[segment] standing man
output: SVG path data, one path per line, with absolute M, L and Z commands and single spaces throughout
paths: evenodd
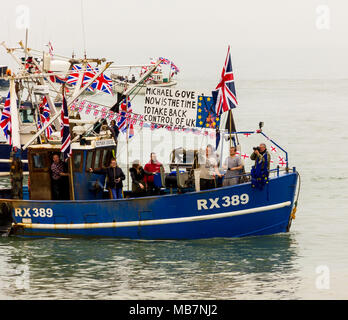
M 94 173 L 97 174 L 106 174 L 107 180 L 108 178 L 107 186 L 111 193 L 113 199 L 123 199 L 122 192 L 123 185 L 122 181 L 125 180 L 125 176 L 121 168 L 117 166 L 116 158 L 112 158 L 110 164 L 111 165 L 107 168 L 103 168 L 99 170 L 94 170 L 91 168 L 89 168 L 89 171 Z
M 109 130 L 110 130 L 112 134 L 116 144 L 117 144 L 117 142 L 119 134 L 119 127 L 117 125 L 115 120 L 112 120 L 110 123 Z
M 60 159 L 60 158 L 59 154 L 54 154 L 52 160 L 54 161 L 51 165 L 52 190 L 52 196 L 53 200 L 64 200 L 66 187 L 64 182 L 66 181 L 65 177 L 68 177 L 68 172 L 67 174 L 64 170 L 64 164 Z
M 271 158 L 269 153 L 268 152 L 264 143 L 260 143 L 259 147 L 253 148 L 254 150 L 250 157 L 251 160 L 255 160 L 255 165 L 252 167 L 251 172 L 251 185 L 253 188 L 257 188 L 261 190 L 262 190 L 265 185 L 268 184 L 268 180 L 270 167 L 270 162 Z
M 255 148 L 254 147 L 254 151 L 251 155 L 250 158 L 251 160 L 255 160 L 255 165 L 260 162 L 263 170 L 265 165 L 266 165 L 268 172 L 270 169 L 270 163 L 271 157 L 268 151 L 267 150 L 266 146 L 264 143 L 260 143 L 259 147 Z
M 241 172 L 243 168 L 243 164 L 241 159 L 240 156 L 236 155 L 236 147 L 232 146 L 231 148 L 230 146 L 230 156 L 226 158 L 226 159 L 223 165 L 223 168 L 227 170 L 223 181 L 223 186 L 229 186 L 233 185 L 238 184 L 240 177 Z

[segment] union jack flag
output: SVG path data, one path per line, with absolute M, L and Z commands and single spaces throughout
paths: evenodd
M 133 123 L 129 121 L 130 113 L 132 112 L 132 108 L 129 96 L 126 97 L 128 98 L 124 98 L 120 106 L 120 118 L 118 119 L 117 126 L 118 126 L 120 131 L 124 133 L 126 133 L 127 129 L 127 127 L 129 128 L 128 133 L 129 133 L 128 137 L 130 138 L 134 136 L 134 127 Z
M 82 67 L 79 65 L 75 64 L 72 68 L 72 70 L 69 74 L 68 78 L 66 82 L 69 84 L 76 85 L 78 81 L 80 74 L 82 71 Z M 86 71 L 84 72 L 83 79 L 81 85 L 82 86 L 84 86 L 89 80 L 95 76 L 95 75 L 96 74 L 92 73 L 92 69 L 89 64 L 86 67 Z M 87 90 L 93 92 L 94 90 L 92 86 L 91 86 L 87 88 Z
M 112 88 L 112 82 L 111 78 L 110 78 L 103 73 L 102 72 L 92 84 L 91 87 L 94 89 L 113 95 Z M 89 73 L 93 74 L 93 78 L 98 71 L 98 68 L 93 69 L 92 67 L 88 65 L 87 68 L 88 71 L 89 69 Z
M 166 65 L 170 64 L 170 60 L 167 59 L 162 57 L 159 57 L 159 60 L 162 62 L 160 63 Z
M 49 76 L 49 79 L 53 82 L 61 84 L 64 84 L 66 81 L 66 79 L 60 76 L 56 75 L 53 75 Z M 48 71 L 48 73 L 52 73 L 52 71 Z
M 50 108 L 46 97 L 44 97 L 42 102 L 39 106 L 38 123 L 38 128 L 41 129 L 46 123 L 50 121 Z M 54 132 L 50 124 L 45 130 L 45 134 L 48 139 L 49 139 L 51 135 Z
M 8 144 L 12 145 L 11 132 L 12 132 L 11 127 L 11 121 L 10 102 L 10 91 L 5 101 L 4 107 L 2 113 L 0 123 L 0 125 L 3 131 Z
M 175 74 L 179 73 L 180 70 L 179 69 L 172 61 L 171 64 L 171 68 Z
M 61 152 L 63 152 L 64 160 L 65 161 L 72 155 L 71 140 L 69 124 L 69 119 L 67 103 L 65 97 L 65 95 L 63 95 L 63 101 L 61 111 Z
M 238 101 L 237 103 L 235 88 L 233 71 L 232 70 L 232 65 L 230 51 L 230 46 L 228 46 L 228 50 L 227 55 L 223 69 L 221 75 L 221 79 L 219 83 L 213 93 L 214 100 L 216 101 L 215 106 L 216 115 L 220 115 L 220 113 L 225 112 L 229 110 L 238 106 Z

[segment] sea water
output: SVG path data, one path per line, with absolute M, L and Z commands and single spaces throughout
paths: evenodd
M 110 239 L 21 239 L 12 237 L 0 239 L 0 298 L 7 299 L 232 299 L 348 299 L 348 153 L 345 148 L 348 144 L 348 131 L 347 126 L 348 80 L 281 80 L 257 81 L 239 81 L 237 88 L 239 107 L 233 111 L 237 130 L 256 130 L 260 121 L 264 122 L 264 133 L 289 153 L 289 167 L 296 167 L 301 177 L 300 195 L 296 217 L 289 233 L 234 239 L 215 239 L 188 241 L 133 241 Z M 180 136 L 169 132 L 144 129 L 127 147 L 120 147 L 119 154 L 122 166 L 126 171 L 126 160 L 140 159 L 143 164 L 149 160 L 149 152 L 155 150 L 160 161 L 167 164 L 169 160 L 169 151 L 183 144 L 188 147 L 193 143 L 197 147 L 203 147 L 208 143 L 214 143 L 214 139 L 198 139 L 189 134 Z M 245 136 L 240 135 L 241 153 L 250 154 L 254 146 L 264 141 L 270 149 L 272 143 L 260 135 Z M 182 82 L 181 86 L 194 89 L 202 89 L 196 80 Z M 133 110 L 140 111 L 143 97 L 133 101 Z M 0 178 L 0 186 L 9 186 L 8 178 Z M 284 153 L 271 153 L 274 162 Z M 113 98 L 92 97 L 104 103 Z M 204 89 L 213 88 L 215 84 L 206 82 Z M 245 164 L 248 170 L 252 164 L 246 157 Z M 125 142 L 125 135 L 121 135 L 121 140 Z

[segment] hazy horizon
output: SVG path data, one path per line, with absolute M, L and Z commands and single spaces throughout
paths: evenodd
M 347 14 L 348 4 L 338 0 L 277 1 L 273 0 L 259 1 L 232 1 L 222 0 L 212 1 L 154 0 L 125 2 L 100 0 L 96 3 L 90 0 L 72 1 L 62 0 L 58 2 L 38 0 L 36 1 L 16 0 L 9 2 L 2 2 L 0 7 L 5 16 L 0 22 L 0 41 L 5 41 L 10 46 L 17 46 L 18 41 L 25 39 L 25 31 L 23 27 L 23 6 L 29 10 L 29 47 L 44 50 L 47 43 L 52 42 L 55 53 L 70 56 L 73 50 L 78 56 L 82 56 L 85 47 L 88 57 L 104 57 L 118 64 L 135 64 L 148 63 L 150 57 L 163 56 L 173 61 L 181 69 L 180 78 L 218 79 L 226 56 L 227 46 L 231 46 L 232 62 L 236 80 L 259 79 L 348 79 L 348 44 L 344 41 L 348 28 Z M 11 59 L 1 46 L 0 53 L 0 64 L 7 64 L 13 67 Z

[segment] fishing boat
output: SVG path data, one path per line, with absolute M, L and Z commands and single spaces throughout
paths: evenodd
M 69 199 L 56 201 L 52 200 L 51 182 L 49 170 L 52 154 L 60 151 L 60 145 L 45 144 L 28 147 L 30 182 L 29 192 L 21 200 L 1 199 L 0 218 L 2 229 L 6 229 L 9 234 L 23 236 L 42 236 L 63 237 L 86 236 L 137 239 L 196 239 L 221 237 L 225 238 L 271 234 L 289 231 L 293 217 L 298 176 L 295 168 L 284 171 L 272 170 L 267 187 L 261 190 L 252 188 L 251 181 L 228 187 L 220 187 L 212 190 L 196 191 L 188 177 L 190 172 L 195 170 L 193 163 L 180 163 L 175 165 L 190 169 L 183 173 L 178 171 L 176 186 L 167 186 L 165 176 L 160 177 L 161 194 L 136 198 L 129 192 L 125 192 L 125 198 L 117 200 L 106 199 L 107 195 L 98 185 L 104 185 L 104 179 L 88 171 L 90 167 L 96 169 L 106 165 L 115 147 L 112 139 L 103 139 L 99 138 L 88 139 L 88 144 L 73 143 L 73 153 L 69 170 L 69 179 L 66 186 L 69 191 Z
M 104 191 L 105 177 L 94 172 L 107 166 L 113 156 L 117 155 L 116 144 L 107 126 L 103 126 L 105 119 L 97 121 L 93 126 L 93 130 L 74 130 L 70 126 L 71 138 L 71 155 L 66 162 L 65 199 L 53 200 L 53 195 L 50 168 L 54 154 L 66 155 L 66 140 L 50 140 L 44 143 L 35 143 L 45 127 L 40 130 L 21 148 L 28 151 L 29 178 L 30 184 L 27 188 L 20 188 L 14 183 L 11 188 L 0 190 L 0 229 L 3 234 L 24 237 L 107 237 L 123 239 L 168 240 L 246 237 L 247 236 L 267 235 L 289 231 L 296 212 L 299 189 L 299 175 L 295 167 L 290 168 L 288 153 L 264 133 L 260 124 L 258 130 L 246 131 L 233 131 L 230 116 L 228 132 L 222 131 L 221 141 L 229 141 L 231 145 L 235 144 L 241 134 L 257 134 L 271 142 L 284 152 L 286 166 L 283 170 L 278 167 L 270 170 L 267 176 L 262 176 L 263 184 L 256 182 L 262 179 L 252 171 L 240 175 L 243 179 L 237 184 L 230 186 L 221 186 L 221 181 L 215 180 L 215 188 L 200 190 L 200 172 L 205 163 L 199 160 L 202 153 L 198 150 L 172 150 L 177 156 L 171 157 L 170 170 L 167 174 L 163 168 L 153 176 L 157 188 L 155 193 L 138 196 L 130 190 L 125 190 L 122 199 L 109 199 L 109 193 Z M 13 168 L 20 159 L 20 139 L 14 135 Z M 72 107 L 77 98 L 95 79 L 91 80 L 66 102 L 66 107 Z M 155 70 L 156 65 L 138 81 L 139 85 Z M 128 91 L 125 98 L 117 101 L 114 107 L 127 100 Z M 15 79 L 11 79 L 10 87 L 13 91 Z M 55 116 L 49 121 L 52 122 L 59 117 Z M 221 155 L 224 143 L 220 143 Z M 13 122 L 17 118 L 13 115 Z M 96 130 L 99 125 L 102 129 Z
M 164 78 L 162 72 L 154 72 L 151 79 L 145 83 L 139 86 L 138 90 L 140 95 L 144 95 L 146 90 L 147 86 L 154 86 L 164 88 L 172 87 L 177 85 L 177 81 L 173 79 Z M 113 89 L 115 93 L 122 93 L 126 91 L 130 86 L 132 86 L 135 81 L 135 79 L 125 80 L 124 77 L 116 74 L 111 74 L 111 76 L 113 83 Z
M 173 77 L 178 74 L 180 70 L 173 62 L 163 57 L 159 57 L 160 65 L 156 69 L 151 75 L 151 77 L 148 77 L 145 82 L 137 86 L 137 94 L 144 95 L 146 91 L 147 86 L 154 86 L 162 88 L 168 88 L 176 86 L 177 82 Z M 151 59 L 151 65 L 136 65 L 122 66 L 129 70 L 127 75 L 122 75 L 118 73 L 111 73 L 111 78 L 113 82 L 113 90 L 115 93 L 119 93 L 123 94 L 126 90 L 133 86 L 133 85 L 137 80 L 134 73 L 129 73 L 134 69 L 140 69 L 139 74 L 140 78 L 149 68 L 155 64 L 155 60 Z

